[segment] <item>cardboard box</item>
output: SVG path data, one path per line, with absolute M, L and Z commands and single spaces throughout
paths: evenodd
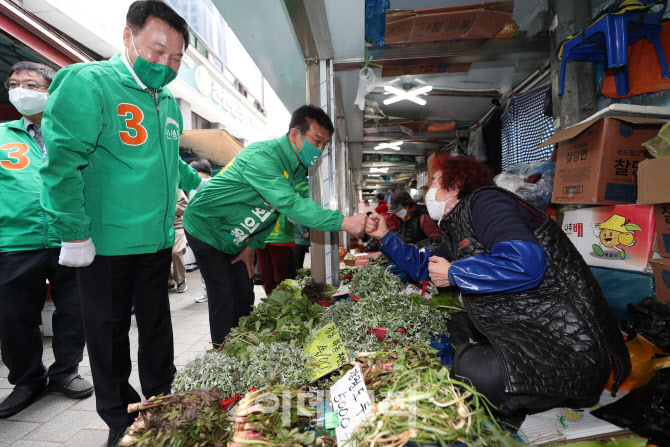
M 657 204 L 670 202 L 670 156 L 659 158 L 651 158 L 640 163 L 638 173 L 638 193 L 637 204 Z
M 556 170 L 552 198 L 552 202 L 557 203 L 612 205 L 630 203 L 635 203 L 637 198 L 637 175 L 638 166 L 646 157 L 646 149 L 640 145 L 656 135 L 661 127 L 667 120 L 655 118 L 629 117 L 605 117 L 585 121 L 579 124 L 558 132 L 538 147 L 559 143 L 552 155 L 551 160 L 556 162 Z
M 654 212 L 656 228 L 656 236 L 658 251 L 661 256 L 666 257 L 670 257 L 670 203 L 666 203 L 664 204 L 660 204 L 654 205 Z
M 502 1 L 417 10 L 387 10 L 384 45 L 436 42 L 454 40 L 485 39 L 494 38 L 511 18 L 514 1 Z
M 670 304 L 670 259 L 655 259 L 651 261 L 653 269 L 656 291 L 657 302 L 658 301 L 665 304 Z
M 386 18 L 384 42 L 385 45 L 390 45 L 408 43 L 410 40 L 417 14 L 414 10 L 387 10 L 386 14 Z
M 652 205 L 620 205 L 617 206 L 592 207 L 566 211 L 563 218 L 562 228 L 583 257 L 587 264 L 591 266 L 642 272 L 649 271 L 648 265 L 652 255 L 652 250 L 655 234 L 655 224 Z

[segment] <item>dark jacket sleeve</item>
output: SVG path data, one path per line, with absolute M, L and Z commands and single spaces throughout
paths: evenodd
M 490 250 L 490 254 L 480 254 L 453 262 L 449 272 L 450 282 L 466 293 L 516 292 L 536 287 L 542 282 L 546 268 L 546 253 L 537 243 L 533 233 L 538 224 L 523 208 L 517 200 L 496 189 L 478 193 L 471 202 L 473 228 L 478 239 Z

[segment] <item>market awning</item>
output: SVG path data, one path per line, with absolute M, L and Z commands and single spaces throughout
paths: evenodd
M 181 137 L 180 146 L 192 149 L 199 157 L 207 159 L 223 167 L 238 154 L 243 148 L 241 144 L 226 131 L 222 129 L 200 129 L 198 130 L 184 130 Z

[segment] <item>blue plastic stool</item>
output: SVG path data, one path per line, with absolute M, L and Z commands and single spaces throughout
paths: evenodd
M 642 2 L 647 6 L 642 10 L 605 14 L 585 30 L 563 44 L 562 49 L 559 89 L 559 97 L 564 94 L 565 71 L 567 60 L 575 60 L 595 62 L 607 62 L 608 67 L 614 70 L 616 90 L 618 96 L 626 96 L 629 91 L 628 62 L 628 46 L 644 37 L 654 44 L 662 75 L 665 79 L 670 76 L 667 65 L 665 54 L 661 40 L 662 20 L 667 0 L 662 2 L 646 0 Z M 658 12 L 649 12 L 650 8 L 658 4 L 663 6 Z

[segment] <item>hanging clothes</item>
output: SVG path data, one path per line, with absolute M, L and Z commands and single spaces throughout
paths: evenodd
M 530 163 L 534 161 L 547 161 L 552 153 L 553 144 L 536 149 L 536 146 L 553 135 L 553 119 L 544 114 L 544 103 L 547 92 L 552 86 L 548 85 L 531 91 L 514 95 L 511 99 L 506 110 L 502 116 L 501 136 L 502 152 L 502 170 L 506 169 L 513 164 L 522 163 Z

